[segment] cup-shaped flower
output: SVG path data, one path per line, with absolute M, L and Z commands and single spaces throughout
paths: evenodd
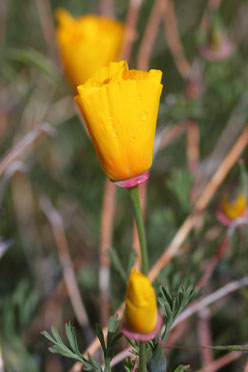
M 119 59 L 123 42 L 124 30 L 124 26 L 120 22 L 107 18 L 94 15 L 88 15 L 77 18 L 73 18 L 64 8 L 58 8 L 55 15 L 58 21 L 58 26 L 56 32 L 56 36 L 59 52 L 64 68 L 66 74 L 71 84 L 75 89 L 78 85 L 82 84 L 95 73 L 95 71 L 103 66 L 107 66 L 111 61 L 115 61 Z
M 161 318 L 157 311 L 157 305 L 155 292 L 148 277 L 132 268 L 129 278 L 128 283 L 125 300 L 125 320 L 122 331 L 127 337 L 137 339 L 144 341 L 154 338 L 160 329 L 161 325 Z
M 153 156 L 153 148 L 159 102 L 162 89 L 161 80 L 162 72 L 158 70 L 151 70 L 147 72 L 135 70 L 129 70 L 126 60 L 120 62 L 112 63 L 108 66 L 97 71 L 84 85 L 78 86 L 78 94 L 75 99 L 79 107 L 87 127 L 101 165 L 105 173 L 111 180 L 116 181 L 127 180 L 141 175 L 151 167 Z
M 242 216 L 243 216 L 246 210 L 247 206 L 247 202 L 246 198 L 244 194 L 241 194 L 237 196 L 234 201 L 230 201 L 228 198 L 227 194 L 224 194 L 222 199 L 221 206 L 223 212 L 226 216 L 228 219 L 233 220 Z

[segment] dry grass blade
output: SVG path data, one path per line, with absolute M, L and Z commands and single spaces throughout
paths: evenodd
M 57 50 L 55 38 L 55 31 L 52 13 L 49 0 L 36 0 L 37 7 L 44 37 L 48 47 L 50 56 L 52 57 L 53 61 L 57 64 L 58 60 L 57 55 Z
M 174 0 L 168 0 L 164 15 L 165 21 L 165 31 L 167 38 L 169 48 L 174 58 L 176 66 L 181 76 L 185 79 L 189 77 L 191 71 L 191 67 L 184 54 L 184 50 L 180 39 L 175 11 L 174 4 Z
M 210 317 L 209 311 L 208 309 L 204 309 L 199 312 L 198 327 L 198 333 L 199 345 L 202 346 L 208 345 L 212 345 L 212 341 L 210 325 L 209 317 Z M 213 351 L 210 349 L 204 349 L 204 348 L 200 350 L 202 358 L 202 363 L 203 367 L 208 366 L 213 360 Z
M 248 372 L 248 361 L 247 361 L 244 371 L 244 372 Z
M 34 129 L 30 132 L 12 149 L 0 162 L 0 176 L 1 176 L 5 169 L 32 143 L 38 138 L 41 134 L 54 135 L 55 133 L 54 129 L 47 123 L 46 124 L 45 122 L 40 124 Z
M 113 0 L 100 0 L 100 10 L 102 15 L 109 17 L 114 18 L 114 4 Z
M 242 356 L 242 352 L 234 351 L 231 352 L 226 354 L 218 359 L 207 366 L 197 371 L 198 372 L 214 372 L 220 369 L 226 365 L 234 361 L 240 357 Z
M 70 255 L 67 240 L 65 235 L 63 223 L 62 219 L 60 215 L 47 198 L 43 198 L 40 202 L 41 207 L 43 211 L 47 217 L 51 225 L 57 248 L 61 264 L 63 268 L 63 274 L 64 278 L 67 288 L 70 299 L 76 316 L 78 321 L 82 328 L 85 332 L 85 337 L 89 343 L 92 339 L 93 333 L 90 326 L 86 310 L 81 298 L 80 291 L 78 287 L 77 280 L 74 271 L 73 266 Z
M 125 28 L 125 32 L 123 46 L 121 54 L 121 58 L 127 60 L 127 62 L 130 58 L 132 49 L 132 46 L 136 36 L 136 29 L 139 13 L 140 8 L 142 3 L 142 0 L 130 0 L 130 3 L 126 20 Z
M 148 70 L 150 57 L 152 49 L 153 44 L 155 40 L 158 30 L 160 24 L 166 8 L 167 0 L 156 0 L 149 20 L 144 33 L 139 52 L 137 59 L 137 66 L 139 70 L 144 70 L 144 71 Z

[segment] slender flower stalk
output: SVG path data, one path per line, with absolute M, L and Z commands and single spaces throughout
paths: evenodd
M 144 221 L 141 207 L 140 203 L 138 186 L 135 186 L 131 188 L 126 189 L 130 192 L 129 193 L 132 203 L 134 211 L 137 228 L 139 237 L 141 254 L 141 270 L 144 275 L 148 275 L 149 268 L 148 263 L 147 245 L 146 238 L 144 223 Z
M 148 275 L 149 268 L 148 263 L 147 244 L 145 231 L 144 222 L 139 196 L 139 191 L 138 186 L 131 187 L 133 188 L 128 188 L 129 193 L 133 206 L 135 217 L 138 233 L 140 243 L 141 257 L 141 270 L 144 275 Z M 146 372 L 147 368 L 146 367 L 147 362 L 146 343 L 141 341 L 140 342 L 139 365 L 139 372 Z

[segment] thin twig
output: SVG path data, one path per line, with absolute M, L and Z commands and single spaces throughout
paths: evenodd
M 234 351 L 231 352 L 226 354 L 218 359 L 207 366 L 197 371 L 198 372 L 214 372 L 220 369 L 226 365 L 232 362 L 237 359 L 243 355 L 242 352 Z
M 81 298 L 80 291 L 78 286 L 71 259 L 68 245 L 64 229 L 63 221 L 60 215 L 47 198 L 43 198 L 40 202 L 40 206 L 47 217 L 51 225 L 53 234 L 55 239 L 59 257 L 63 269 L 63 273 L 68 292 L 74 312 L 79 323 L 85 332 L 85 337 L 89 343 L 92 339 L 93 333 L 90 326 L 86 310 Z
M 248 286 L 248 276 L 245 277 L 239 280 L 231 282 L 209 295 L 193 304 L 188 308 L 182 312 L 176 320 L 173 325 L 173 328 L 178 324 L 187 318 L 200 311 L 225 296 L 245 286 Z
M 228 236 L 226 235 L 225 235 L 221 242 L 221 243 L 213 258 L 210 263 L 207 264 L 207 268 L 202 277 L 199 283 L 198 287 L 200 288 L 204 288 L 209 280 L 218 263 L 223 255 L 227 246 L 228 246 L 229 240 Z
M 167 2 L 167 0 L 156 0 L 146 27 L 142 41 L 137 59 L 137 66 L 139 70 L 147 71 L 149 67 L 149 62 L 153 44 L 155 40 L 158 30 L 160 24 L 164 14 Z
M 4 372 L 4 365 L 3 361 L 2 352 L 1 343 L 0 346 L 0 372 Z
M 0 260 L 2 257 L 6 252 L 11 245 L 12 245 L 12 241 L 10 240 L 4 240 L 0 238 Z
M 181 76 L 185 79 L 189 77 L 191 71 L 191 67 L 185 56 L 183 47 L 180 38 L 178 28 L 176 15 L 174 5 L 174 0 L 168 0 L 164 15 L 165 17 L 165 31 L 167 38 L 169 48 L 174 58 L 175 63 L 178 70 Z
M 103 16 L 108 16 L 106 17 L 114 18 L 114 4 L 113 0 L 100 0 L 100 11 Z
M 116 187 L 114 183 L 110 181 L 106 177 L 101 218 L 100 241 L 100 260 L 99 279 L 99 283 L 101 303 L 100 311 L 101 323 L 103 325 L 107 324 L 109 316 L 109 312 L 108 301 L 110 297 L 109 289 L 110 283 L 110 265 L 108 257 L 108 252 L 112 247 L 112 242 L 113 224 L 115 208 L 116 202 L 115 204 Z
M 173 127 L 167 126 L 165 127 L 156 135 L 154 145 L 154 157 L 157 153 L 157 152 L 163 149 L 167 146 L 171 144 L 173 142 L 179 137 L 186 132 L 188 123 L 188 121 L 186 120 L 172 126 Z
M 244 371 L 244 372 L 248 372 L 248 361 L 247 361 Z
M 24 163 L 20 161 L 15 161 L 9 165 L 6 169 L 3 175 L 3 177 L 0 186 L 0 207 L 1 205 L 6 191 L 9 183 L 13 175 L 17 172 L 22 172 L 26 173 L 28 172 L 28 168 L 25 163 Z
M 212 340 L 210 327 L 209 316 L 209 310 L 205 308 L 199 312 L 198 325 L 198 331 L 199 345 L 201 346 L 208 345 L 212 345 Z M 210 349 L 201 348 L 200 350 L 202 358 L 202 363 L 203 367 L 208 366 L 213 360 L 213 351 Z
M 122 59 L 129 60 L 131 55 L 132 47 L 134 41 L 136 36 L 136 29 L 139 13 L 140 8 L 142 3 L 142 0 L 130 0 L 130 1 L 125 27 L 125 32 L 123 46 L 121 55 Z
M 47 45 L 49 50 L 49 53 L 51 57 L 56 64 L 58 63 L 57 52 L 55 37 L 55 30 L 52 13 L 50 4 L 49 0 L 36 0 L 36 3 L 42 28 L 43 34 Z
M 47 123 L 44 123 L 46 122 L 40 124 L 25 136 L 2 160 L 0 160 L 0 177 L 8 165 L 16 159 L 28 146 L 38 138 L 41 134 L 54 135 L 55 133 L 54 129 Z
M 205 32 L 208 26 L 209 20 L 209 14 L 208 16 L 209 11 L 217 10 L 220 5 L 222 0 L 209 0 L 205 11 L 202 17 L 201 23 L 200 25 L 200 29 Z
M 191 214 L 187 218 L 175 236 L 167 249 L 164 253 L 154 265 L 150 271 L 149 275 L 152 281 L 155 279 L 161 269 L 172 259 L 179 249 L 181 245 L 192 229 L 195 224 L 195 220 L 200 213 L 205 209 L 219 187 L 224 180 L 230 170 L 235 163 L 237 161 L 247 145 L 248 141 L 248 129 L 246 128 L 242 133 L 215 173 L 199 198 L 196 203 Z
M 197 122 L 193 120 L 189 122 L 187 129 L 187 156 L 188 168 L 189 172 L 195 175 L 198 169 L 199 163 L 199 127 Z
M 193 205 L 197 198 L 199 186 L 198 178 L 199 162 L 199 126 L 197 121 L 193 120 L 191 120 L 188 125 L 187 130 L 187 159 L 188 169 L 191 174 L 193 178 L 193 183 L 190 194 L 190 197 L 192 205 Z M 199 220 L 198 223 L 200 222 Z

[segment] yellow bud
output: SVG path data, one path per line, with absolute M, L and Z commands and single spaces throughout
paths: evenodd
M 125 321 L 128 328 L 133 331 L 139 333 L 149 333 L 153 331 L 156 325 L 157 321 L 157 310 L 156 295 L 149 278 L 141 273 L 137 272 L 135 268 L 132 268 L 129 278 L 125 301 L 126 306 L 125 313 Z
M 234 202 L 229 201 L 227 195 L 225 194 L 222 199 L 221 206 L 222 209 L 224 214 L 230 219 L 233 220 L 243 215 L 247 207 L 247 201 L 245 195 L 241 194 L 238 196 Z

